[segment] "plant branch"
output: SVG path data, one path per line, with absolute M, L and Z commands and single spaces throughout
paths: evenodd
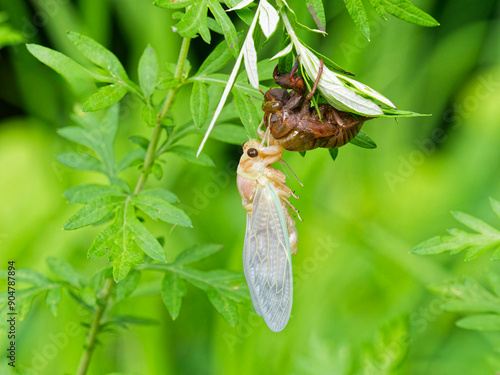
M 85 345 L 85 349 L 81 357 L 78 369 L 76 375 L 85 375 L 87 371 L 97 340 L 97 336 L 98 336 L 100 332 L 101 322 L 103 316 L 106 309 L 111 292 L 113 284 L 113 280 L 111 277 L 106 280 L 100 296 L 99 295 L 100 304 L 99 302 L 92 321 Z
M 183 85 L 181 81 L 178 85 L 170 89 L 166 96 L 162 106 L 160 112 L 157 116 L 156 123 L 147 149 L 141 174 L 134 190 L 134 195 L 139 193 L 144 187 L 156 157 L 156 151 L 162 128 L 161 121 L 170 110 L 173 104 L 178 89 Z M 175 73 L 175 80 L 182 81 L 182 77 L 191 39 L 189 38 L 184 38 L 182 42 Z

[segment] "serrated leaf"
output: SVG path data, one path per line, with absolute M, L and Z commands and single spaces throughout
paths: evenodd
M 29 52 L 40 61 L 61 75 L 70 85 L 74 91 L 76 93 L 81 97 L 88 95 L 95 91 L 96 87 L 93 81 L 91 74 L 82 66 L 64 54 L 42 46 L 34 44 L 27 44 L 26 46 Z
M 124 191 L 119 187 L 115 185 L 84 184 L 86 185 L 80 185 L 69 189 L 64 193 L 64 197 L 67 198 L 69 203 L 88 203 L 93 201 L 99 199 L 109 196 L 124 196 Z
M 248 135 L 251 139 L 257 138 L 257 133 L 256 129 L 260 122 L 259 115 L 255 107 L 248 96 L 242 93 L 242 91 L 234 87 L 232 91 L 235 103 L 241 120 L 245 128 Z
M 180 253 L 177 257 L 174 262 L 175 266 L 183 266 L 206 258 L 210 256 L 216 252 L 222 249 L 222 245 L 210 244 L 204 244 L 200 245 L 197 245 L 187 249 Z
M 441 236 L 435 236 L 419 244 L 410 251 L 415 254 L 424 255 L 439 254 L 448 251 L 449 247 L 441 241 Z
M 365 38 L 370 42 L 370 29 L 366 12 L 363 4 L 361 0 L 345 0 L 344 2 L 349 13 L 354 22 Z
M 220 4 L 218 0 L 208 0 L 208 6 L 211 12 L 214 16 L 216 21 L 221 27 L 226 41 L 228 45 L 230 50 L 235 58 L 237 57 L 239 52 L 239 48 L 236 30 L 232 22 Z
M 329 149 L 328 150 L 330 155 L 333 161 L 335 161 L 338 155 L 339 150 L 337 149 L 339 148 L 331 148 Z
M 422 26 L 430 27 L 439 26 L 439 23 L 431 16 L 418 8 L 409 1 L 407 0 L 381 0 L 382 3 L 386 11 L 396 17 L 408 22 L 416 24 Z
M 199 157 L 196 157 L 196 149 L 187 146 L 177 145 L 174 146 L 169 148 L 166 152 L 171 152 L 175 154 L 185 160 L 192 163 L 205 166 L 215 166 L 215 164 L 209 156 L 205 154 L 200 154 Z
M 158 76 L 158 60 L 155 51 L 149 44 L 144 51 L 139 62 L 138 71 L 139 80 L 140 86 L 143 92 L 147 98 L 151 97 L 155 89 Z
M 194 38 L 198 33 L 206 43 L 209 44 L 211 40 L 210 32 L 207 24 L 208 0 L 200 0 L 192 4 L 180 21 L 176 25 L 177 30 L 180 35 L 185 38 Z
M 500 315 L 494 314 L 483 314 L 479 315 L 475 315 L 466 317 L 461 319 L 456 322 L 456 325 L 462 328 L 467 329 L 481 331 L 500 331 Z
M 128 79 L 126 72 L 119 60 L 113 53 L 97 42 L 90 38 L 72 31 L 68 32 L 68 36 L 77 48 L 91 61 L 98 66 L 114 75 L 124 79 Z
M 132 294 L 132 292 L 136 289 L 139 284 L 141 278 L 141 274 L 138 270 L 134 270 L 128 274 L 127 277 L 117 284 L 115 289 L 116 297 L 117 301 L 123 300 Z
M 364 132 L 361 130 L 356 136 L 356 137 L 349 142 L 353 144 L 354 145 L 364 148 L 373 149 L 377 147 L 376 143 Z
M 187 7 L 195 3 L 197 1 L 195 0 L 155 0 L 154 5 L 164 8 L 171 9 L 178 9 Z
M 174 320 L 178 317 L 182 303 L 182 298 L 186 295 L 187 291 L 185 283 L 177 274 L 170 272 L 165 272 L 163 279 L 162 278 L 161 293 L 162 299 L 166 306 L 169 313 L 173 320 Z
M 203 83 L 198 81 L 194 81 L 193 88 L 191 93 L 190 102 L 191 113 L 195 124 L 200 129 L 205 123 L 207 118 L 209 106 L 209 98 L 207 86 Z
M 210 135 L 211 138 L 227 143 L 237 145 L 241 145 L 249 139 L 245 130 L 241 125 L 223 124 L 218 124 L 213 130 Z
M 62 259 L 53 257 L 48 257 L 46 261 L 51 271 L 56 275 L 66 281 L 71 285 L 78 288 L 80 285 L 79 276 L 71 265 L 66 261 Z
M 317 26 L 321 31 L 325 31 L 326 24 L 326 20 L 325 13 L 322 0 L 305 0 L 307 7 Z
M 94 240 L 90 248 L 87 253 L 87 258 L 92 259 L 102 256 L 108 252 L 113 246 L 115 241 L 115 238 L 118 234 L 119 228 L 115 224 L 111 224 L 105 229 L 100 233 L 98 235 Z
M 154 220 L 161 220 L 168 223 L 175 224 L 187 227 L 191 227 L 192 225 L 191 221 L 187 215 L 183 211 L 164 200 L 156 196 L 150 195 L 137 195 L 132 198 L 132 203 Z
M 217 72 L 219 70 L 225 66 L 232 58 L 232 54 L 227 43 L 224 41 L 219 43 L 216 47 L 203 62 L 198 71 L 196 75 L 205 75 Z
M 94 171 L 98 172 L 105 173 L 105 169 L 100 161 L 94 157 L 90 155 L 82 153 L 77 153 L 70 152 L 57 155 L 56 160 L 60 163 L 75 169 L 84 170 Z
M 48 307 L 49 311 L 51 312 L 54 317 L 57 317 L 59 304 L 62 298 L 62 289 L 61 287 L 57 287 L 55 288 L 49 289 L 46 295 L 45 302 Z
M 156 197 L 162 199 L 168 203 L 173 204 L 178 203 L 179 201 L 178 197 L 172 192 L 168 190 L 161 188 L 154 188 L 150 189 L 143 190 L 137 195 L 142 196 L 149 196 Z
M 91 112 L 103 109 L 111 106 L 121 100 L 127 93 L 127 89 L 121 85 L 117 85 L 111 84 L 112 85 L 107 85 L 100 88 L 82 104 L 82 111 L 87 112 Z
M 69 230 L 73 230 L 95 223 L 102 219 L 112 211 L 126 198 L 124 197 L 108 197 L 110 196 L 98 199 L 87 204 L 68 220 L 62 229 Z
M 222 316 L 231 326 L 235 326 L 238 321 L 238 317 L 237 306 L 236 302 L 226 297 L 213 288 L 210 287 L 206 289 L 207 295 L 211 303 Z
M 117 283 L 126 277 L 132 266 L 141 264 L 143 261 L 142 256 L 135 241 L 135 234 L 130 230 L 131 221 L 138 221 L 135 216 L 134 208 L 132 204 L 126 204 L 118 209 L 115 225 L 117 229 L 114 242 L 111 251 L 110 259 L 113 263 L 113 278 Z

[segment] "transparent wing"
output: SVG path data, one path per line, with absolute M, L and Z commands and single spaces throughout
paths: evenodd
M 286 224 L 282 206 L 277 193 L 271 184 L 264 186 L 258 185 L 253 204 L 252 212 L 247 217 L 247 224 L 243 254 L 243 263 L 245 276 L 248 284 L 253 304 L 257 314 L 261 315 L 270 329 L 276 332 L 283 330 L 287 323 L 291 313 L 293 289 L 291 255 Z

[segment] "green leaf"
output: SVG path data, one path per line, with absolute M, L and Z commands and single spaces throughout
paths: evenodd
M 171 152 L 185 160 L 192 163 L 204 166 L 215 166 L 215 164 L 209 156 L 205 154 L 201 153 L 197 159 L 196 154 L 196 149 L 186 146 L 180 145 L 176 145 L 170 148 L 165 152 Z
M 493 209 L 493 210 L 497 215 L 500 219 L 500 202 L 492 198 L 490 198 L 490 203 Z
M 12 45 L 16 45 L 22 43 L 25 39 L 24 35 L 20 32 L 14 29 L 8 24 L 0 24 L 0 49 L 6 46 Z M 0 14 L 5 14 L 5 11 Z M 1 23 L 4 21 L 0 22 Z
M 17 269 L 15 275 L 16 283 L 26 283 L 41 287 L 46 285 L 50 283 L 49 278 L 42 274 L 36 271 L 29 269 Z M 9 275 L 7 270 L 0 270 L 0 278 L 7 279 Z
M 191 221 L 187 215 L 180 209 L 174 206 L 163 199 L 156 196 L 143 194 L 141 195 L 137 195 L 132 198 L 132 203 L 154 220 L 161 220 L 168 223 L 182 225 L 180 226 L 191 227 L 192 225 Z
M 118 234 L 120 229 L 115 223 L 110 225 L 100 233 L 98 235 L 94 240 L 89 250 L 88 249 L 87 257 L 90 259 L 94 259 L 98 257 L 102 256 L 108 252 L 113 246 L 115 242 L 115 238 Z
M 75 169 L 84 170 L 95 171 L 105 173 L 105 169 L 100 161 L 92 156 L 82 153 L 76 153 L 70 152 L 68 153 L 64 153 L 57 155 L 56 160 L 62 164 L 70 167 Z
M 143 107 L 142 116 L 142 117 L 147 126 L 152 127 L 154 127 L 156 123 L 157 118 L 157 114 L 155 108 L 148 104 L 147 104 Z
M 231 326 L 235 326 L 238 320 L 237 304 L 232 300 L 226 297 L 220 293 L 215 289 L 210 287 L 206 291 L 208 297 L 210 301 L 216 309 L 222 316 Z
M 187 38 L 194 38 L 199 34 L 208 45 L 211 40 L 210 32 L 207 24 L 208 0 L 200 0 L 191 5 L 191 6 L 176 26 L 178 32 L 182 37 Z
M 166 256 L 164 250 L 157 240 L 137 218 L 136 218 L 134 213 L 130 211 L 127 218 L 129 229 L 133 235 L 132 239 L 138 246 L 146 254 L 153 259 L 162 262 L 166 262 Z
M 171 317 L 174 321 L 178 317 L 182 303 L 182 298 L 186 295 L 187 291 L 185 283 L 177 274 L 170 272 L 165 272 L 162 280 L 161 291 L 162 300 L 163 300 Z
M 361 130 L 354 139 L 353 139 L 349 142 L 359 147 L 371 149 L 373 149 L 377 147 L 376 143 L 364 132 Z
M 209 98 L 207 86 L 203 83 L 198 81 L 194 81 L 193 88 L 191 93 L 190 102 L 191 113 L 195 124 L 200 129 L 205 123 L 207 118 L 209 106 Z
M 381 0 L 369 0 L 371 4 L 375 9 L 376 12 L 382 19 L 387 20 L 385 10 L 382 4 L 381 5 Z
M 130 229 L 130 222 L 137 220 L 135 216 L 133 205 L 127 204 L 118 209 L 116 221 L 114 225 L 119 229 L 117 230 L 111 251 L 110 259 L 113 263 L 113 278 L 117 283 L 126 277 L 132 266 L 141 264 L 143 261 L 142 256 L 135 241 L 134 234 Z
M 156 179 L 160 181 L 163 176 L 163 168 L 159 163 L 155 162 L 151 168 L 151 172 Z
M 62 259 L 53 257 L 47 257 L 47 263 L 51 271 L 56 275 L 66 281 L 71 285 L 78 288 L 81 286 L 78 275 L 72 266 L 66 261 Z
M 335 161 L 338 155 L 339 150 L 337 149 L 339 148 L 331 148 L 329 149 L 328 150 L 330 155 L 333 161 Z
M 214 16 L 217 22 L 221 27 L 223 31 L 225 39 L 232 53 L 235 58 L 237 57 L 239 52 L 239 48 L 236 30 L 233 24 L 228 16 L 220 4 L 218 0 L 208 0 L 208 5 L 211 12 Z
M 351 17 L 362 34 L 369 42 L 370 39 L 370 30 L 368 20 L 364 6 L 361 0 L 345 0 L 344 2 Z
M 85 204 L 101 198 L 113 196 L 124 196 L 124 191 L 119 187 L 115 185 L 84 184 L 86 185 L 80 185 L 69 189 L 64 193 L 64 197 L 67 198 L 69 203 L 81 203 Z
M 46 295 L 45 302 L 53 316 L 57 318 L 59 304 L 62 298 L 62 289 L 61 287 L 57 287 L 55 288 L 49 289 Z
M 222 245 L 210 244 L 203 244 L 201 245 L 197 245 L 193 247 L 187 249 L 178 255 L 174 263 L 176 267 L 177 266 L 183 266 L 206 258 L 218 251 L 222 249 Z
M 69 230 L 73 230 L 98 222 L 116 208 L 117 205 L 124 201 L 125 197 L 104 197 L 91 202 L 87 204 L 68 220 L 62 229 Z
M 482 314 L 480 315 L 475 315 L 466 317 L 461 319 L 456 322 L 457 326 L 466 329 L 481 331 L 500 331 L 500 315 L 494 314 Z
M 132 136 L 128 139 L 133 143 L 139 145 L 142 149 L 147 150 L 147 149 L 149 146 L 149 141 L 147 138 L 140 136 Z
M 122 171 L 132 166 L 133 165 L 137 165 L 133 163 L 136 162 L 141 162 L 144 160 L 145 156 L 145 150 L 141 148 L 133 150 L 132 150 L 125 155 L 122 159 L 120 159 L 116 165 L 116 171 L 117 173 Z
M 114 84 L 104 86 L 98 89 L 98 91 L 91 96 L 83 103 L 82 107 L 82 111 L 87 112 L 91 112 L 103 109 L 111 106 L 121 100 L 125 96 L 127 92 L 126 88 L 120 85 L 112 85 Z
M 150 189 L 143 190 L 137 195 L 142 196 L 149 196 L 156 197 L 162 199 L 168 203 L 173 204 L 180 202 L 178 198 L 175 194 L 168 190 L 161 188 L 154 188 Z
M 96 87 L 93 81 L 92 75 L 83 67 L 70 58 L 61 53 L 39 45 L 33 44 L 27 44 L 28 51 L 41 62 L 51 68 L 62 76 L 70 85 L 75 93 L 80 96 L 83 97 L 90 94 L 95 91 Z
M 418 8 L 409 1 L 407 0 L 381 0 L 382 3 L 387 12 L 402 20 L 422 26 L 430 27 L 439 26 L 439 23 L 431 16 Z
M 500 297 L 500 274 L 499 274 L 495 272 L 491 271 L 489 272 L 488 273 L 488 280 L 490 285 L 494 292 L 495 292 L 496 296 Z
M 251 101 L 250 97 L 246 95 L 240 90 L 235 87 L 233 87 L 232 91 L 237 109 L 241 120 L 247 132 L 248 136 L 252 139 L 257 138 L 257 134 L 256 129 L 260 122 L 259 115 L 255 106 Z
M 500 232 L 496 230 L 484 222 L 474 217 L 464 213 L 456 211 L 453 211 L 452 214 L 455 218 L 455 219 L 471 229 L 483 234 L 487 235 L 496 236 L 500 238 Z
M 322 0 L 305 0 L 305 2 L 309 11 L 313 18 L 319 30 L 325 31 L 326 24 L 326 20 L 325 13 Z
M 62 128 L 57 129 L 57 133 L 62 137 L 76 143 L 87 147 L 92 149 L 95 144 L 95 138 L 85 129 L 80 126 L 67 126 Z
M 121 326 L 125 328 L 129 325 L 136 325 L 145 326 L 158 325 L 159 323 L 157 320 L 148 318 L 129 315 L 116 315 L 111 318 L 111 323 Z
M 249 139 L 245 130 L 241 125 L 225 124 L 219 124 L 215 126 L 210 134 L 210 137 L 217 140 L 227 143 L 241 146 L 243 143 Z
M 204 61 L 200 67 L 196 75 L 205 75 L 217 72 L 226 65 L 232 58 L 232 54 L 226 42 L 223 41 L 216 46 L 216 47 L 209 55 Z
M 139 80 L 140 86 L 144 94 L 147 98 L 151 97 L 155 89 L 158 76 L 158 60 L 155 51 L 149 44 L 145 50 L 139 62 L 138 70 Z
M 197 1 L 195 0 L 156 0 L 154 3 L 156 6 L 169 9 L 178 9 L 187 7 L 195 3 Z
M 127 277 L 117 284 L 115 290 L 117 302 L 118 301 L 122 300 L 130 296 L 137 287 L 140 281 L 141 275 L 139 271 L 134 270 L 128 274 Z
M 107 71 L 113 76 L 117 76 L 123 79 L 128 79 L 126 72 L 119 60 L 115 55 L 103 46 L 92 39 L 86 36 L 71 31 L 68 32 L 68 36 L 77 48 L 91 61 L 98 66 Z

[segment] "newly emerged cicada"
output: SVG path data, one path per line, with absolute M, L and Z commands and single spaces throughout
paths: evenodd
M 286 180 L 285 174 L 269 165 L 282 159 L 283 148 L 277 144 L 264 145 L 263 141 L 253 139 L 246 142 L 243 146 L 243 151 L 237 171 L 237 186 L 242 199 L 243 206 L 247 211 L 247 224 L 244 243 L 243 258 L 244 273 L 248 284 L 254 308 L 258 315 L 262 316 L 270 329 L 276 332 L 283 330 L 289 319 L 291 311 L 293 296 L 292 268 L 291 253 L 295 254 L 297 250 L 297 232 L 294 221 L 290 213 L 289 208 L 298 213 L 288 200 L 291 195 L 297 198 L 285 184 Z
M 318 105 L 318 109 L 311 106 L 311 100 L 316 90 L 323 68 L 323 63 L 320 59 L 321 65 L 312 91 L 306 95 L 306 85 L 304 79 L 296 76 L 298 62 L 296 62 L 291 72 L 282 74 L 278 74 L 278 65 L 275 69 L 273 76 L 276 82 L 282 89 L 276 88 L 268 90 L 265 94 L 262 108 L 265 113 L 264 122 L 274 139 L 285 149 L 291 151 L 308 151 L 319 147 L 326 148 L 334 148 L 343 146 L 352 140 L 359 132 L 364 122 L 371 118 L 340 111 L 328 104 L 323 103 Z M 286 89 L 292 89 L 291 94 Z

